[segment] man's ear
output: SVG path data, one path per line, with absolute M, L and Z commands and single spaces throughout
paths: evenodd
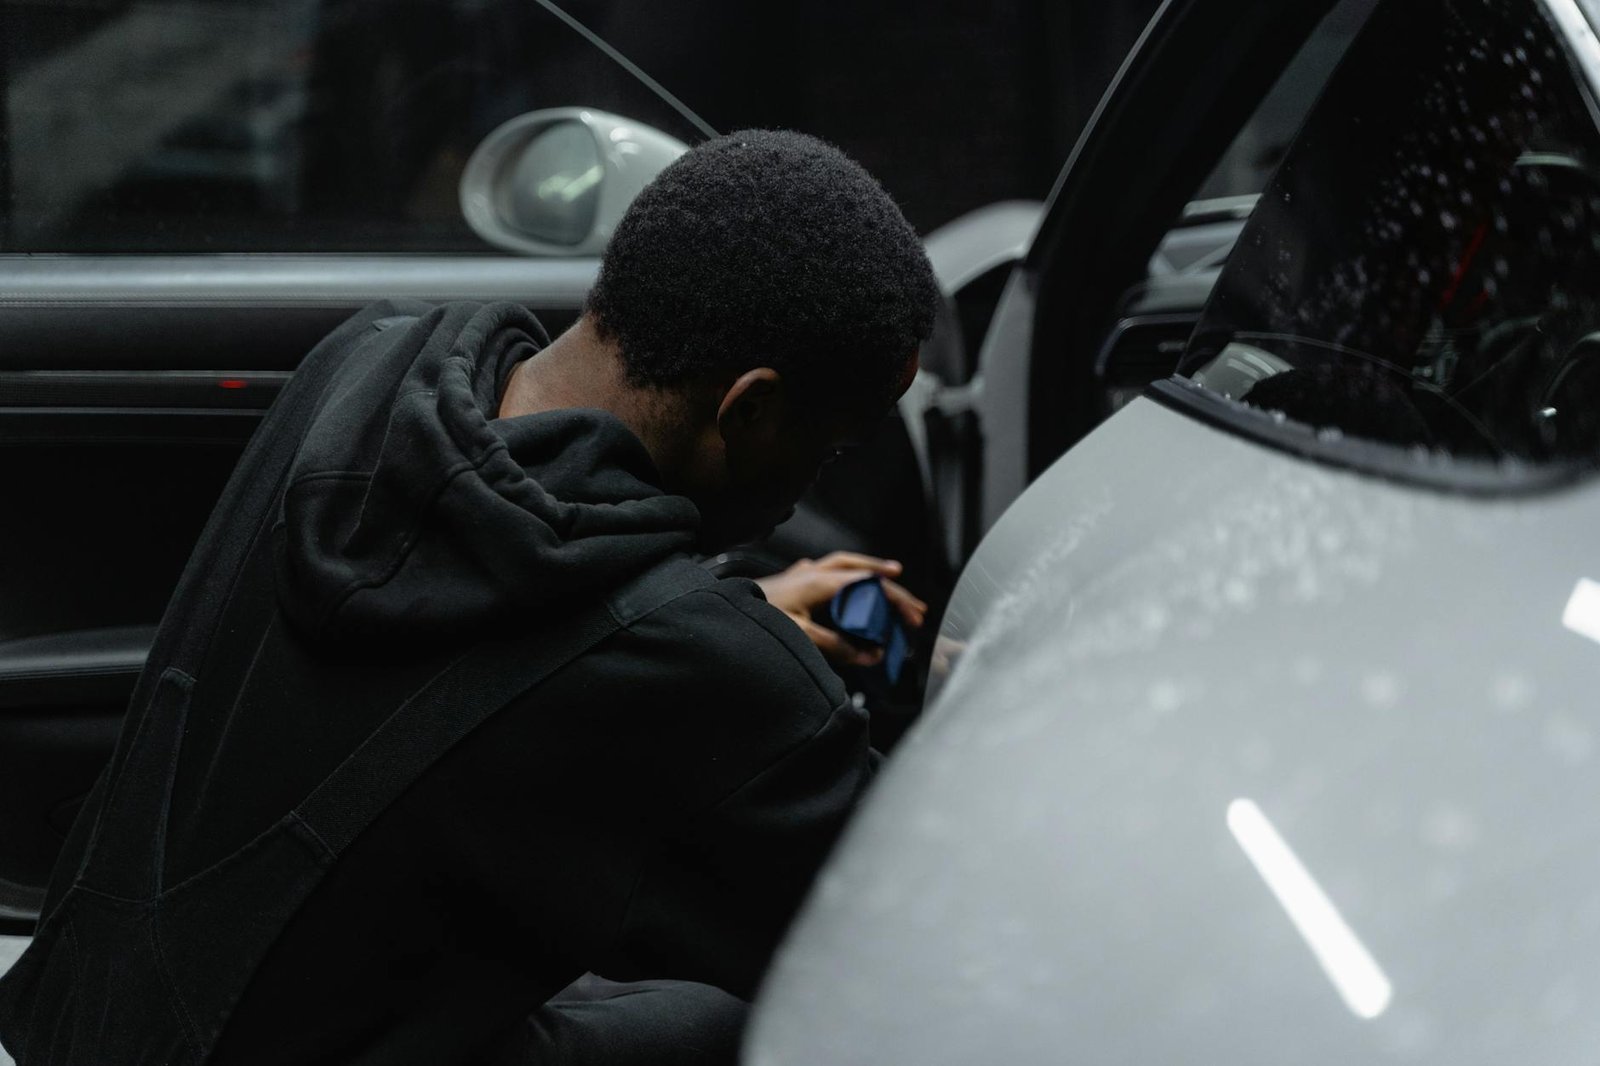
M 762 367 L 745 372 L 732 382 L 721 399 L 717 414 L 717 425 L 725 441 L 730 437 L 775 436 L 783 420 L 786 398 L 782 378 L 776 370 Z
M 900 379 L 897 385 L 896 399 L 904 395 L 914 381 L 920 370 L 920 360 L 921 348 L 919 347 L 913 349 L 905 365 Z

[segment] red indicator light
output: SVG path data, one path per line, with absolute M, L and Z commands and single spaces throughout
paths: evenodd
M 220 379 L 217 383 L 220 388 L 232 390 L 244 389 L 248 386 L 248 382 L 243 379 L 227 378 L 229 379 Z

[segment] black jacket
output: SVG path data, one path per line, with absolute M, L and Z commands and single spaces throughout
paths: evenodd
M 269 922 L 271 949 L 233 978 L 243 988 L 216 1041 L 216 1062 L 450 1063 L 464 1060 L 586 969 L 614 978 L 671 977 L 703 981 L 748 996 L 809 881 L 872 773 L 865 718 L 804 636 L 747 581 L 723 580 L 678 597 L 611 636 L 493 716 L 435 763 L 333 864 L 285 923 L 268 917 L 271 885 L 205 887 L 207 922 Z M 177 749 L 164 783 L 170 814 L 133 848 L 156 856 L 160 885 L 186 885 L 228 862 L 313 790 L 390 713 L 474 642 L 551 632 L 615 587 L 693 545 L 697 516 L 692 503 L 660 492 L 647 451 L 616 418 L 579 409 L 501 420 L 494 417 L 509 370 L 545 341 L 538 323 L 518 306 L 379 304 L 341 327 L 307 361 L 323 368 L 315 390 L 266 422 L 251 451 L 294 444 L 285 476 L 264 490 L 264 464 L 243 461 L 166 616 L 144 680 L 161 675 L 169 648 L 200 646 Z M 103 781 L 70 838 L 46 902 L 46 920 L 81 871 L 105 788 Z M 0 1000 L 0 1029 L 11 1046 L 27 1019 L 51 1016 L 34 988 Z M 112 950 L 73 922 L 73 957 Z M 189 602 L 206 604 L 207 634 L 190 634 Z M 195 573 L 217 557 L 240 560 L 224 574 Z

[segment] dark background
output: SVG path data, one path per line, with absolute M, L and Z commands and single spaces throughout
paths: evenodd
M 693 142 L 695 128 L 530 0 L 0 0 L 0 79 L 7 96 L 0 142 L 0 251 L 485 251 L 460 221 L 454 184 L 475 143 L 499 122 L 536 107 L 584 105 L 615 111 Z M 996 199 L 1044 198 L 1088 115 L 1154 8 L 1155 0 L 959 0 L 932 5 L 906 0 L 757 4 L 742 0 L 566 0 L 565 7 L 722 131 L 750 126 L 798 128 L 835 141 L 880 177 L 922 232 Z
M 807 130 L 837 143 L 885 181 L 923 232 L 978 206 L 1010 197 L 1044 198 L 1099 97 L 1157 5 L 1153 0 L 968 0 L 935 4 L 906 0 L 863 4 L 832 0 L 800 5 L 707 1 L 654 7 L 648 20 L 618 3 L 603 4 L 611 40 L 628 39 L 640 65 L 683 69 L 681 96 L 721 129 L 774 124 Z M 696 9 L 692 44 L 672 24 L 686 7 Z M 684 62 L 685 50 L 705 55 L 703 63 Z

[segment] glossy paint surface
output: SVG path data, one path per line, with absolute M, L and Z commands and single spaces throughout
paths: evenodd
M 1510 501 L 1447 495 L 1324 467 L 1227 434 L 1143 399 L 1110 420 L 1036 482 L 985 540 L 958 587 L 944 634 L 950 678 L 887 770 L 808 903 L 763 992 L 746 1054 L 752 1066 L 825 1063 L 1561 1063 L 1586 1061 L 1600 1034 L 1600 793 L 1600 596 L 1600 485 Z

